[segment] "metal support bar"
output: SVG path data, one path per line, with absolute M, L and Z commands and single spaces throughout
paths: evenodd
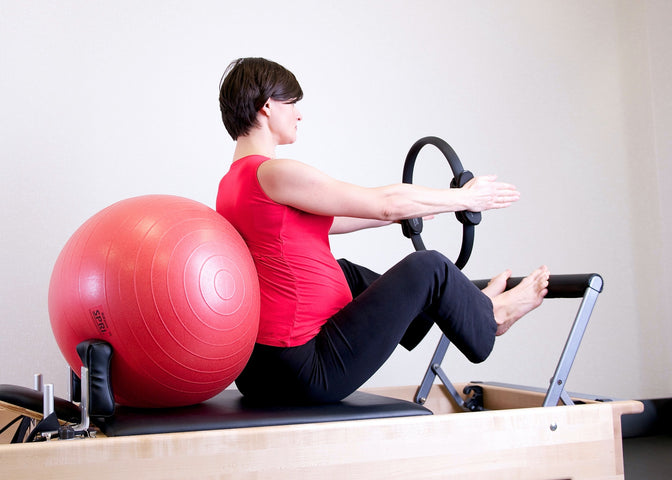
M 443 370 L 442 370 L 440 365 L 436 364 L 433 369 L 434 371 L 459 407 L 465 411 L 469 411 L 470 410 L 462 398 L 459 394 L 456 389 Z
M 563 402 L 564 405 L 574 405 L 574 403 L 573 401 L 567 392 L 563 389 L 562 394 L 561 392 L 560 398 Z
M 43 384 L 43 418 L 46 418 L 54 412 L 54 384 Z
M 41 392 L 43 391 L 43 387 L 44 383 L 43 382 L 43 378 L 42 374 L 35 374 L 34 377 L 34 390 Z
M 81 399 L 80 404 L 81 420 L 79 424 L 71 428 L 77 433 L 83 433 L 88 431 L 90 424 L 89 414 L 88 416 L 90 401 L 89 372 L 88 368 L 82 366 L 80 371 L 81 375 Z
M 450 344 L 449 339 L 444 335 L 442 335 L 422 382 L 416 394 L 415 401 L 420 404 L 425 403 L 435 379 L 437 375 L 458 407 L 466 411 L 471 410 L 460 395 L 441 367 L 441 363 L 445 355 Z
M 555 373 L 551 380 L 548 391 L 543 403 L 543 407 L 550 406 L 555 406 L 561 398 L 566 405 L 574 405 L 568 395 L 563 395 L 566 382 L 568 376 L 584 334 L 598 296 L 602 289 L 602 279 L 598 276 L 594 276 L 586 290 L 582 301 L 556 368 Z
M 415 398 L 415 402 L 421 404 L 425 403 L 430 391 L 436 377 L 436 373 L 434 367 L 436 365 L 440 365 L 444 358 L 450 343 L 449 339 L 444 335 L 442 335 L 440 340 L 430 361 L 430 363 L 424 376 Z

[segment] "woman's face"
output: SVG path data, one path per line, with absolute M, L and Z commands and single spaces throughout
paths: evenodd
M 298 123 L 302 118 L 301 114 L 297 107 L 295 102 L 285 102 L 269 99 L 270 110 L 271 114 L 269 118 L 269 126 L 274 134 L 278 145 L 282 145 L 294 143 L 297 135 Z

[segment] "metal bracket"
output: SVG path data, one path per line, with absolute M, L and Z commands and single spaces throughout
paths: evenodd
M 88 376 L 89 378 L 88 368 L 82 366 L 81 371 L 81 378 L 83 383 L 86 387 L 82 389 L 80 407 L 80 423 L 74 426 L 67 424 L 58 426 L 57 430 L 52 429 L 39 432 L 39 436 L 35 435 L 33 440 L 40 441 L 51 440 L 55 438 L 63 440 L 78 438 L 82 438 L 95 437 L 95 431 L 90 430 L 90 421 L 88 413 L 89 407 Z M 35 390 L 39 391 L 43 393 L 43 420 L 32 427 L 37 428 L 41 422 L 49 421 L 50 417 L 54 416 L 54 388 L 53 384 L 44 384 L 40 373 L 35 376 Z M 47 428 L 53 424 L 47 423 Z

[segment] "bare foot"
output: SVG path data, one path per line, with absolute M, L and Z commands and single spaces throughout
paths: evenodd
M 523 279 L 520 284 L 508 291 L 502 291 L 492 298 L 495 320 L 498 325 L 496 335 L 502 335 L 519 319 L 540 305 L 546 295 L 550 273 L 546 266 L 542 266 Z M 496 292 L 502 282 L 502 278 L 506 271 L 493 279 L 483 291 L 487 294 L 492 292 Z M 505 287 L 507 276 L 503 281 Z
M 507 269 L 507 270 L 501 273 L 490 280 L 487 285 L 482 291 L 486 295 L 492 300 L 498 295 L 504 292 L 506 287 L 507 280 L 511 277 L 512 271 Z

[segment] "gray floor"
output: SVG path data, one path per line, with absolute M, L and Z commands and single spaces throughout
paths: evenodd
M 625 480 L 667 480 L 672 479 L 672 434 L 662 434 L 664 435 L 648 436 L 623 439 L 624 460 Z

